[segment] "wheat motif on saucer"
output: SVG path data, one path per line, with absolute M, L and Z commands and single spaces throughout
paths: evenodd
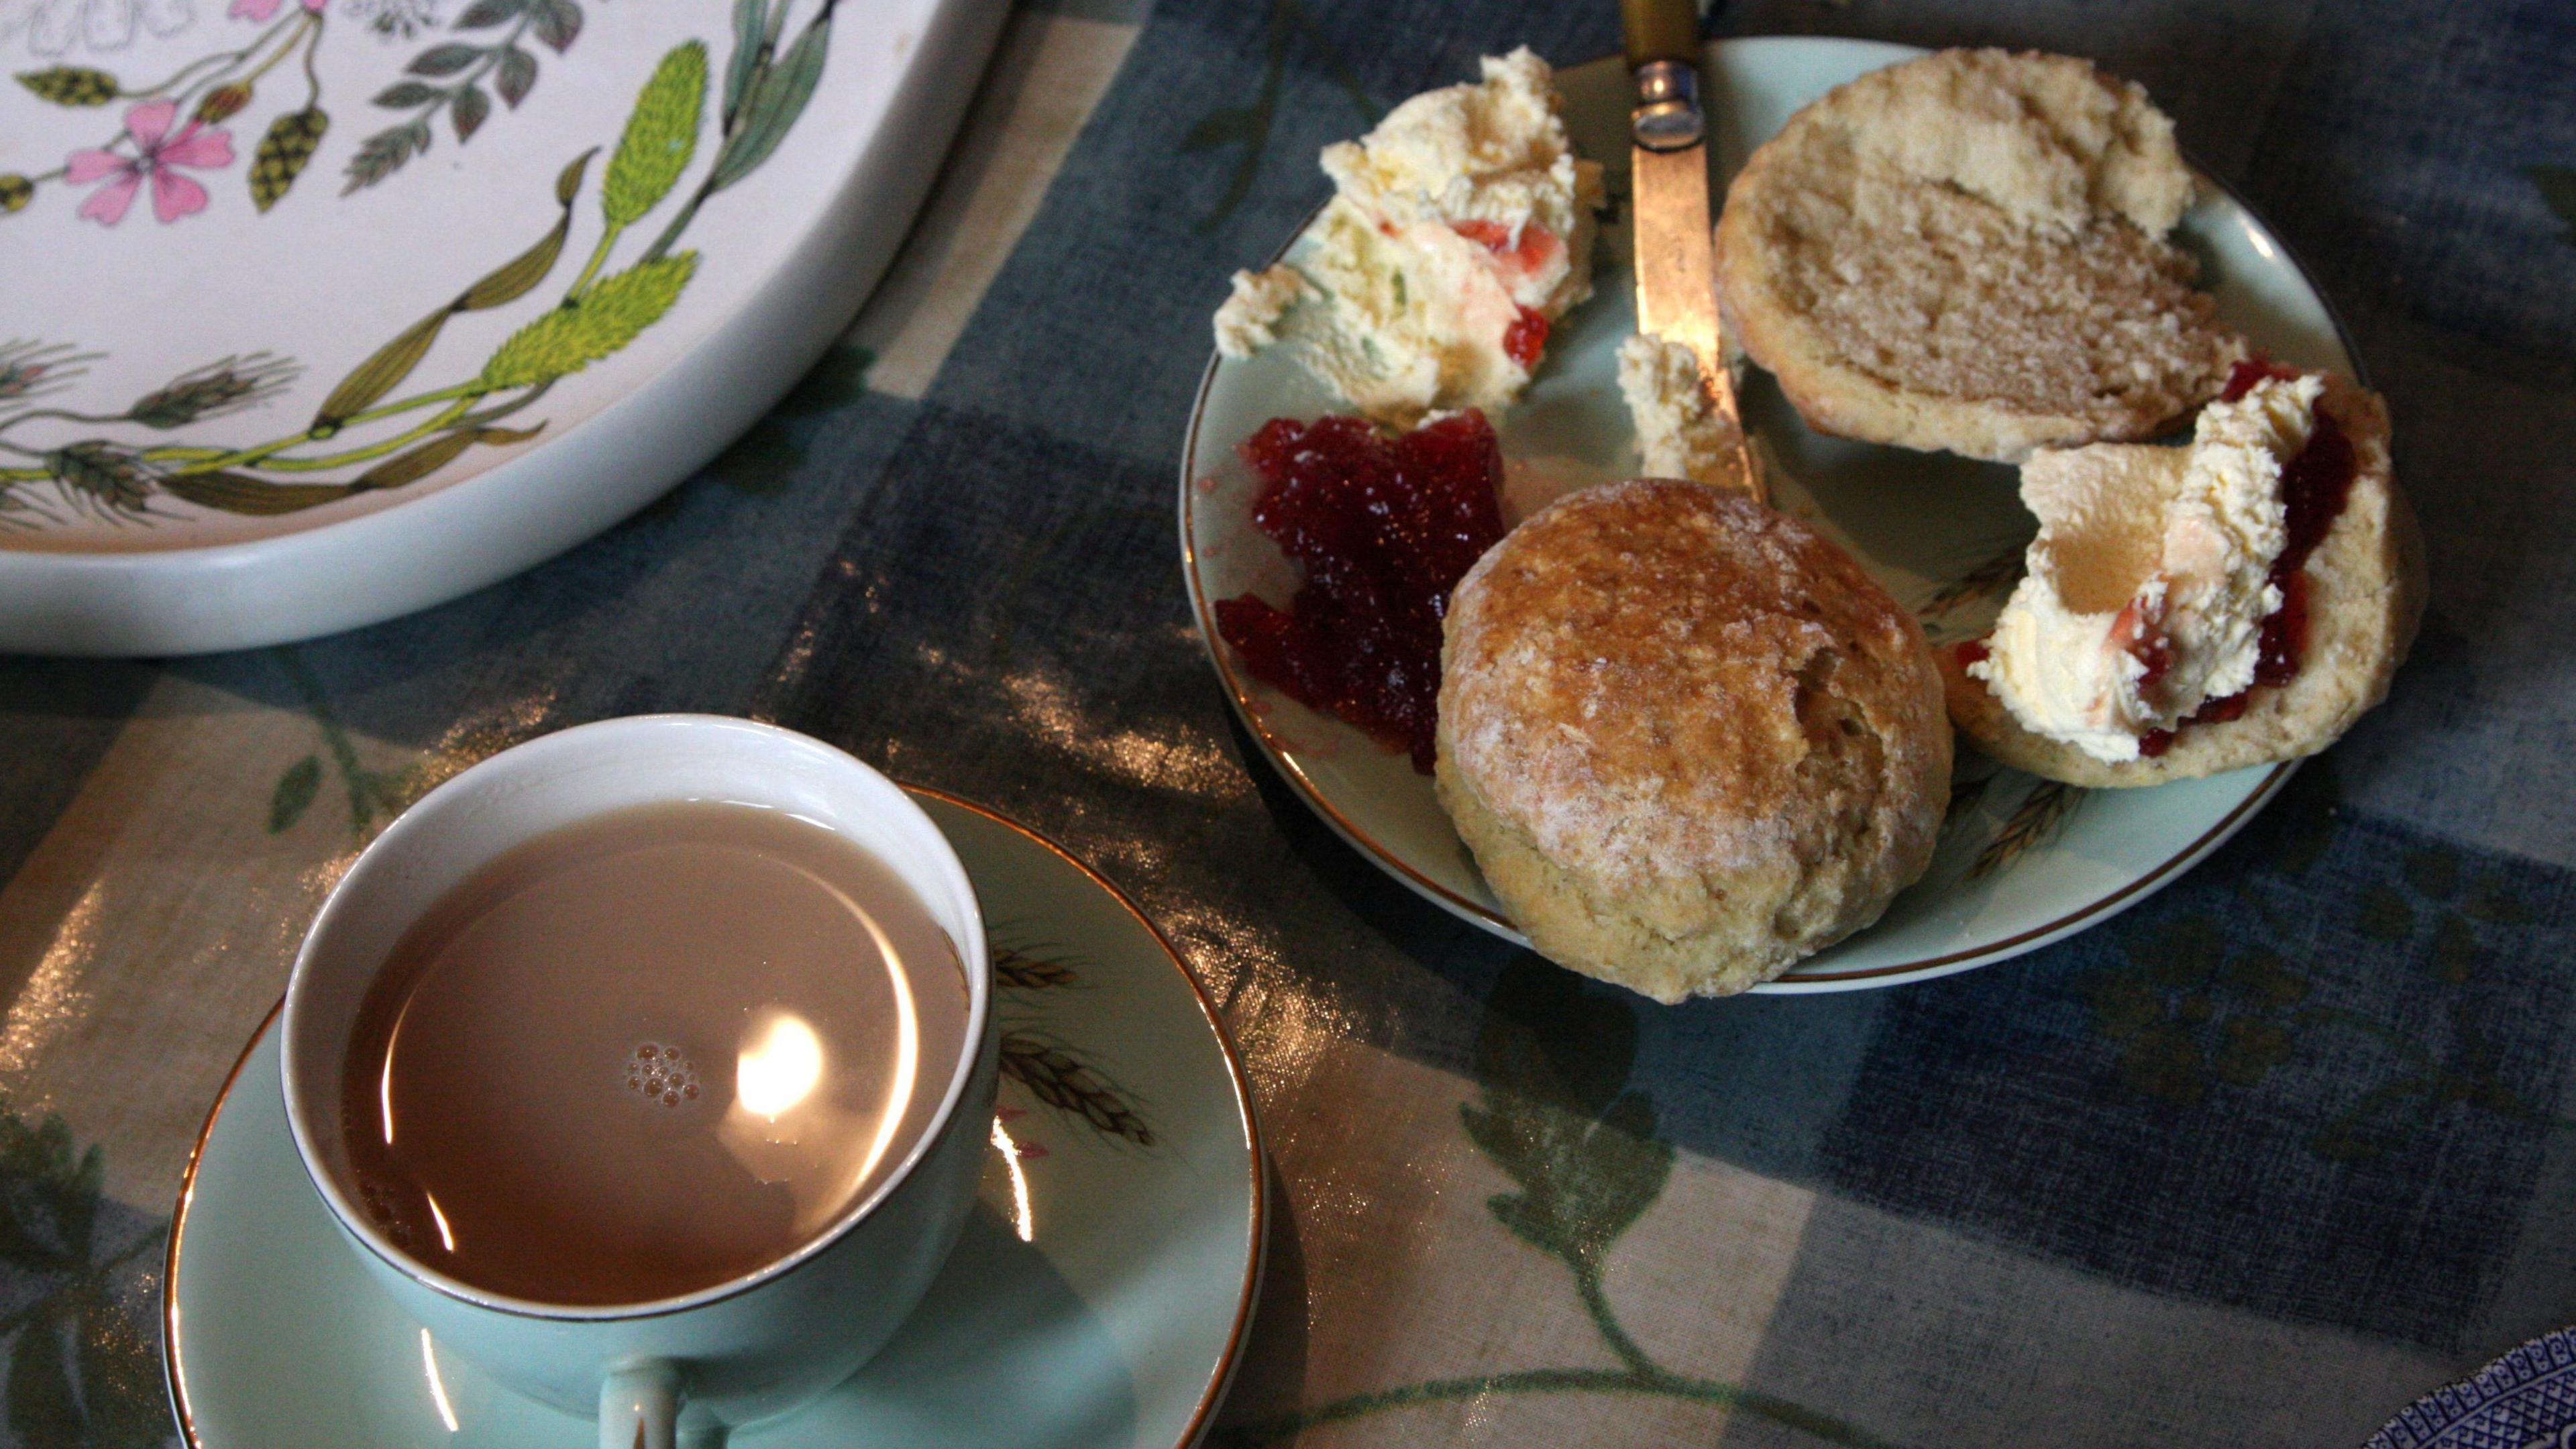
M 2086 790 L 2055 781 L 2042 780 L 2019 802 L 1993 839 L 1982 849 L 1967 873 L 1969 879 L 1979 879 L 2013 864 L 2026 853 L 2053 838 L 2084 802 Z
M 1088 959 L 1051 947 L 996 943 L 993 947 L 995 980 L 1004 999 L 999 1046 L 1000 1072 L 1049 1108 L 1088 1127 L 1102 1139 L 1150 1149 L 1160 1140 L 1135 1095 L 1080 1047 L 1044 1025 L 1049 997 L 1088 988 L 1087 973 L 1097 968 Z

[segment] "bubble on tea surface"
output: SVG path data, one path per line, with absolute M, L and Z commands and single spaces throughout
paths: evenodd
M 625 1085 L 647 1102 L 667 1108 L 675 1108 L 699 1095 L 699 1077 L 694 1064 L 684 1052 L 667 1044 L 647 1042 L 637 1045 L 625 1063 Z

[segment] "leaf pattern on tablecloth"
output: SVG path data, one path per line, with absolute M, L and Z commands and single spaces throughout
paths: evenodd
M 1477 1100 L 1461 1106 L 1461 1121 L 1470 1139 L 1520 1190 L 1490 1197 L 1488 1210 L 1513 1236 L 1565 1263 L 1584 1312 L 1622 1368 L 1552 1367 L 1498 1372 L 1363 1392 L 1274 1419 L 1230 1426 L 1211 1440 L 1234 1449 L 1289 1442 L 1309 1429 L 1416 1405 L 1528 1394 L 1585 1394 L 1682 1400 L 1751 1416 L 1845 1449 L 1893 1449 L 1888 1443 L 1829 1413 L 1739 1385 L 1678 1373 L 1657 1362 L 1629 1335 L 1603 1286 L 1607 1257 L 1618 1239 L 1658 1200 L 1670 1175 L 1675 1149 L 1657 1134 L 1655 1109 L 1647 1092 L 1629 1088 L 1639 1029 L 1635 997 L 1595 986 L 1526 952 L 1505 966 L 1488 998 L 1476 1043 Z
M 2243 898 L 2267 930 L 2252 933 L 2200 914 L 2182 916 L 2130 941 L 2126 965 L 2091 976 L 2083 988 L 2096 1032 L 2121 1044 L 2118 1076 L 2126 1089 L 2185 1108 L 2197 1108 L 2225 1089 L 2249 1089 L 2334 1035 L 2374 1042 L 2390 1060 L 2384 1075 L 2306 1137 L 2308 1151 L 2332 1161 L 2379 1157 L 2401 1132 L 2426 1128 L 2453 1106 L 2562 1127 L 2576 1125 L 2501 1079 L 2499 1052 L 2466 999 L 2448 999 L 2440 1031 L 2417 1019 L 2385 1020 L 2341 1006 L 2313 1004 L 2311 971 L 2284 953 L 2285 931 L 2249 885 Z M 2470 985 L 2484 953 L 2483 931 L 2532 922 L 2536 913 L 2498 873 L 2467 877 L 2454 850 L 2433 846 L 2410 851 L 2387 875 L 2360 886 L 2353 923 L 2364 935 L 2396 945 L 2447 991 Z M 2294 875 L 2305 872 L 2334 828 L 2329 790 L 2283 802 L 2284 865 Z
M 1250 103 L 1217 108 L 1202 115 L 1180 144 L 1184 153 L 1233 148 L 1238 152 L 1226 189 L 1215 206 L 1199 223 L 1199 231 L 1212 231 L 1229 219 L 1249 196 L 1268 158 L 1268 139 L 1277 115 L 1290 47 L 1300 37 L 1318 49 L 1328 74 L 1347 96 L 1362 128 L 1374 127 L 1386 109 L 1374 100 L 1332 46 L 1325 33 L 1297 0 L 1274 0 L 1268 21 L 1267 64 L 1258 91 Z
M 35 1291 L 0 1319 L 0 1341 L 6 1342 L 7 1423 L 17 1442 L 31 1449 L 138 1449 L 163 1443 L 171 1429 L 148 1318 L 136 1322 L 131 1280 L 150 1265 L 167 1232 L 157 1225 L 112 1246 L 104 1240 L 103 1154 L 96 1144 L 80 1149 L 59 1116 L 34 1123 L 0 1106 L 0 1265 L 10 1271 L 13 1289 Z

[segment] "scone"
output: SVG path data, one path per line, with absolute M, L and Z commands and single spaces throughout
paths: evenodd
M 1947 800 L 1952 745 L 1938 675 L 1918 624 L 1841 550 L 1807 526 L 1736 495 L 1681 481 L 1648 479 L 1593 487 L 1542 509 L 1484 555 L 1456 589 L 1446 621 L 1435 768 L 1439 795 L 1511 918 L 1550 959 L 1664 1002 L 1742 991 L 1869 923 L 1928 865 Z
M 2329 418 L 2350 455 L 2350 490 L 2298 568 L 2282 567 L 2271 596 L 2287 606 L 2260 618 L 2263 674 L 2229 694 L 2234 678 L 2213 683 L 2170 728 L 2147 729 L 2132 750 L 2105 749 L 2100 738 L 2024 701 L 2029 722 L 2015 716 L 1987 677 L 1998 671 L 1993 638 L 1938 651 L 1953 721 L 1984 751 L 2007 765 L 2087 788 L 2139 786 L 2204 776 L 2312 754 L 2329 746 L 2385 696 L 2418 628 L 2427 592 L 2422 540 L 2414 514 L 2392 477 L 2388 413 L 2381 399 L 2337 375 L 2306 381 L 2317 417 Z M 2102 483 L 2148 505 L 2182 476 L 2186 449 L 2105 447 L 2035 457 L 2029 469 L 2100 466 Z M 2043 523 L 2076 536 L 2033 545 L 2144 552 L 2144 540 L 2084 539 L 2081 531 L 2115 521 L 2129 509 L 2115 496 L 2062 520 L 2043 513 Z M 2284 683 L 2264 683 L 2264 672 L 2277 679 L 2285 658 L 2294 671 Z M 2156 588 L 2144 579 L 2125 583 L 2132 594 Z M 2014 596 L 2018 606 L 2035 586 L 2028 578 Z M 2032 725 L 2055 726 L 2055 738 Z
M 2167 239 L 2195 191 L 2165 117 L 2141 89 L 2075 57 L 1954 49 L 1862 76 L 1804 108 L 1756 152 L 1729 188 L 1716 236 L 1721 303 L 1732 328 L 1812 427 L 1855 439 L 2013 462 L 2037 447 L 2153 437 L 2218 392 L 2244 345 L 2196 287 L 2196 262 Z

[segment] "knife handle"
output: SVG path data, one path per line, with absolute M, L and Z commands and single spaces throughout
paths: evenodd
M 1632 70 L 1652 62 L 1667 61 L 1695 67 L 1700 56 L 1699 19 L 1695 0 L 1621 0 L 1627 63 Z

